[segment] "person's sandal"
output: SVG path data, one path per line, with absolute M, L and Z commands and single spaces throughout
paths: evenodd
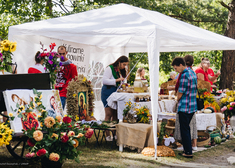
M 193 158 L 193 155 L 187 155 L 184 153 L 182 153 L 182 156 L 186 158 Z

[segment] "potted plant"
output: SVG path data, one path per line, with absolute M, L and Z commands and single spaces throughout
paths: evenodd
M 34 96 L 34 102 L 30 102 L 30 104 L 25 106 L 20 106 L 18 110 L 18 116 L 23 116 L 22 113 L 27 116 L 32 116 L 29 114 L 35 113 L 35 109 L 42 114 L 36 117 L 39 123 L 40 127 L 24 127 L 23 132 L 28 138 L 26 147 L 31 151 L 25 155 L 29 158 L 35 157 L 39 157 L 41 159 L 42 167 L 58 167 L 62 166 L 62 163 L 67 159 L 73 159 L 77 162 L 79 162 L 79 153 L 77 147 L 84 144 L 86 138 L 90 138 L 93 133 L 93 130 L 85 126 L 81 126 L 77 123 L 71 119 L 71 116 L 63 116 L 65 117 L 58 116 L 54 117 L 47 116 L 47 112 L 41 101 L 42 96 L 41 92 L 38 92 L 34 89 L 35 98 Z

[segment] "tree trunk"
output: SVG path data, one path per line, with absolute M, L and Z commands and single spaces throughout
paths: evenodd
M 220 88 L 223 89 L 230 88 L 228 89 L 233 89 L 233 82 L 235 79 L 235 52 L 234 50 L 230 50 L 228 51 L 223 51 L 223 53 L 221 69 Z M 225 36 L 235 39 L 235 0 L 231 0 L 233 1 L 229 4 L 229 10 L 227 26 L 225 33 Z
M 52 16 L 52 9 L 53 3 L 52 5 L 52 0 L 47 0 L 46 3 L 46 12 L 47 16 Z

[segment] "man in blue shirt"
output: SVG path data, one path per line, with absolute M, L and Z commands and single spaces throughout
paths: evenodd
M 196 74 L 192 71 L 190 67 L 187 68 L 186 64 L 183 58 L 179 57 L 177 57 L 173 60 L 172 65 L 176 72 L 180 73 L 179 86 L 178 93 L 177 91 L 178 109 L 177 109 L 179 116 L 180 130 L 181 132 L 182 142 L 184 150 L 184 153 L 181 155 L 187 158 L 191 158 L 193 157 L 192 152 L 191 137 L 189 124 L 194 114 L 197 110 L 196 93 L 197 95 L 197 78 Z

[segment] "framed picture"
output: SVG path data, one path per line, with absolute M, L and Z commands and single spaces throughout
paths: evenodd
M 15 118 L 13 121 L 10 121 L 11 128 L 16 132 L 14 133 L 21 133 L 23 128 L 28 129 L 32 128 L 33 127 L 37 128 L 39 125 L 37 118 L 38 113 L 31 113 L 30 111 L 29 115 L 25 115 L 25 113 L 22 113 L 22 118 L 18 117 L 18 107 L 20 106 L 24 106 L 30 103 L 30 101 L 33 101 L 34 97 L 33 91 L 32 90 L 24 89 L 16 89 L 14 90 L 7 90 L 3 92 L 5 102 L 8 115 L 10 114 L 8 113 L 12 113 Z
M 13 129 L 15 133 L 22 133 L 22 129 L 26 129 L 36 128 L 40 127 L 38 120 L 38 116 L 41 115 L 37 110 L 35 107 L 32 112 L 25 113 L 23 109 L 19 114 L 18 111 L 19 107 L 22 106 L 26 106 L 32 101 L 35 105 L 34 100 L 35 94 L 34 96 L 33 90 L 23 89 L 15 89 L 13 90 L 7 90 L 3 92 L 6 107 L 8 115 L 12 113 L 15 118 L 13 121 L 10 121 L 11 128 Z M 58 90 L 37 90 L 38 92 L 42 92 L 42 97 L 41 99 L 42 103 L 45 107 L 47 112 L 48 112 L 48 116 L 54 117 L 54 118 L 58 115 L 62 116 L 63 118 L 63 112 L 59 94 Z
M 87 103 L 88 105 L 88 92 L 86 91 L 81 91 L 83 92 L 78 92 L 78 115 L 80 120 L 86 119 L 88 108 Z

